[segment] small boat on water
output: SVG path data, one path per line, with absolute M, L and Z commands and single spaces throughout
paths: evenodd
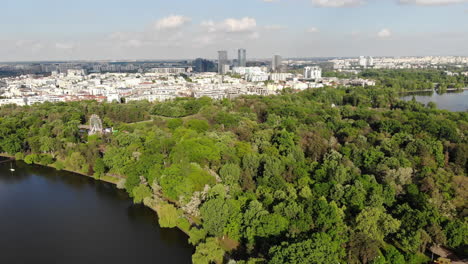
M 10 171 L 13 172 L 16 170 L 12 167 L 12 162 L 10 162 Z

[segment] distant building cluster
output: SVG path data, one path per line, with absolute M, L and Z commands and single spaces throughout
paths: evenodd
M 325 84 L 320 83 L 321 71 L 319 67 L 306 67 L 307 79 L 301 74 L 297 74 L 271 71 L 270 67 L 264 66 L 243 67 L 238 65 L 231 70 L 225 69 L 221 75 L 215 72 L 197 72 L 196 69 L 214 66 L 202 59 L 197 59 L 194 68 L 190 67 L 160 67 L 147 69 L 145 73 L 98 73 L 88 72 L 84 69 L 70 69 L 65 72 L 54 71 L 48 76 L 32 74 L 0 78 L 0 105 L 12 104 L 23 105 L 30 105 L 47 102 L 61 102 L 83 100 L 88 100 L 126 102 L 142 100 L 155 101 L 164 101 L 173 99 L 177 97 L 193 97 L 197 98 L 205 96 L 215 99 L 234 98 L 240 95 L 273 95 L 285 88 L 299 90 L 321 87 Z M 224 59 L 224 53 L 220 55 Z M 227 62 L 224 66 L 230 66 Z
M 61 102 L 82 100 L 113 101 L 121 103 L 140 100 L 157 101 L 165 101 L 180 97 L 200 97 L 207 96 L 214 99 L 233 98 L 242 95 L 273 95 L 286 88 L 298 90 L 328 86 L 360 86 L 369 87 L 377 85 L 374 80 L 356 78 L 348 79 L 322 76 L 322 69 L 319 65 L 332 63 L 335 70 L 357 73 L 365 68 L 386 69 L 435 67 L 441 68 L 445 65 L 468 65 L 468 57 L 409 57 L 395 58 L 362 56 L 357 58 L 341 59 L 321 59 L 314 62 L 309 59 L 284 59 L 279 55 L 272 56 L 271 60 L 248 60 L 246 49 L 237 49 L 237 58 L 230 61 L 226 50 L 218 51 L 218 61 L 200 58 L 190 61 L 112 62 L 38 63 L 33 64 L 23 63 L 12 63 L 0 65 L 0 74 L 7 77 L 0 78 L 0 105 L 10 104 L 25 105 L 48 102 Z M 445 70 L 446 75 L 468 75 L 468 72 L 456 72 Z
M 359 59 L 359 66 L 364 67 L 362 68 L 373 67 L 374 65 L 374 61 L 373 57 L 369 56 L 368 57 L 362 56 L 360 56 Z
M 238 55 L 237 57 L 237 61 L 230 61 L 228 57 L 228 51 L 224 50 L 218 51 L 218 74 L 226 74 L 230 72 L 234 72 L 232 68 L 245 68 L 247 65 L 247 50 L 242 48 L 237 51 Z M 283 68 L 282 57 L 279 55 L 274 55 L 271 62 L 269 70 L 273 72 L 282 72 Z
M 437 56 L 415 57 L 375 57 L 377 58 L 361 56 L 357 58 L 333 59 L 329 61 L 332 63 L 335 70 L 358 70 L 363 68 L 386 69 L 406 69 L 429 68 L 443 68 L 449 65 L 452 66 L 464 67 L 468 66 L 468 57 L 452 56 Z
M 327 78 L 322 78 L 322 84 L 326 85 L 327 86 L 363 86 L 361 87 L 375 86 L 376 82 L 373 80 L 359 78 L 351 79 L 342 79 L 334 77 L 325 77 Z

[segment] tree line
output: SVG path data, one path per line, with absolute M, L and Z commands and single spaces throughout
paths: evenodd
M 90 101 L 36 105 L 27 107 L 7 106 L 0 107 L 0 151 L 14 155 L 25 162 L 52 166 L 58 169 L 67 169 L 107 179 L 114 177 L 118 186 L 125 189 L 136 203 L 142 203 L 156 209 L 161 227 L 177 227 L 189 234 L 189 241 L 196 249 L 192 259 L 194 263 L 221 263 L 230 259 L 245 263 L 423 263 L 429 262 L 428 249 L 432 246 L 443 245 L 463 256 L 467 255 L 468 229 L 466 205 L 468 198 L 468 113 L 442 111 L 413 101 L 405 102 L 398 99 L 397 88 L 328 88 L 312 89 L 297 93 L 286 92 L 277 96 L 243 96 L 233 100 L 220 100 L 184 98 L 162 103 L 135 102 L 130 104 L 98 103 Z M 79 128 L 79 124 L 86 124 L 91 114 L 98 114 L 106 127 L 113 127 L 117 133 L 90 136 Z

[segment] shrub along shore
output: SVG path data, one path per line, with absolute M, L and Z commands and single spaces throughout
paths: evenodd
M 73 173 L 82 176 L 93 178 L 94 180 L 106 182 L 115 185 L 119 189 L 124 189 L 124 181 L 122 181 L 123 178 L 118 178 L 114 176 L 110 175 L 106 175 L 99 177 L 97 177 L 94 175 L 77 171 L 70 170 L 65 168 L 59 170 Z M 170 202 L 165 199 L 161 196 L 153 193 L 153 197 L 149 197 L 143 201 L 145 206 L 149 208 L 158 214 L 159 218 L 161 213 L 161 207 Z M 0 153 L 0 157 L 4 157 L 13 160 L 19 160 L 15 156 L 5 153 Z M 189 236 L 189 229 L 185 226 L 174 226 Z M 46 165 L 38 163 L 34 164 L 37 165 L 52 168 L 58 170 L 53 164 Z M 190 218 L 192 217 L 187 215 L 186 218 Z

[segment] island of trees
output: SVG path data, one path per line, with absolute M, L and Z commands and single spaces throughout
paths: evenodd
M 350 78 L 362 78 L 375 80 L 379 87 L 391 88 L 396 91 L 400 92 L 417 91 L 430 91 L 435 90 L 440 93 L 446 92 L 449 90 L 461 90 L 464 88 L 468 87 L 468 76 L 462 73 L 468 71 L 468 68 L 464 68 L 448 68 L 448 71 L 445 71 L 434 69 L 390 69 L 386 70 L 382 69 L 366 69 L 357 74 L 347 72 L 325 71 L 324 74 L 325 77 Z M 449 71 L 452 74 L 447 74 Z
M 26 162 L 74 171 L 115 183 L 126 190 L 136 203 L 143 203 L 157 211 L 161 227 L 178 227 L 189 235 L 189 241 L 195 248 L 193 263 L 221 263 L 235 260 L 239 263 L 393 263 L 426 263 L 431 261 L 430 249 L 441 247 L 452 251 L 459 256 L 467 256 L 468 228 L 467 216 L 468 186 L 468 113 L 438 110 L 435 106 L 399 100 L 395 88 L 323 88 L 294 93 L 287 91 L 277 96 L 244 96 L 231 100 L 214 101 L 208 98 L 182 98 L 162 103 L 135 102 L 127 104 L 101 103 L 90 101 L 36 105 L 23 107 L 5 106 L 0 108 L 0 150 Z M 113 133 L 90 136 L 80 128 L 93 113 L 103 118 L 104 127 L 113 127 Z

